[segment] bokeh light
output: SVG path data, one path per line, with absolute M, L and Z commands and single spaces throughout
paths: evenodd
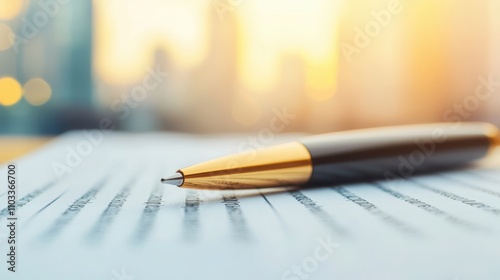
M 13 31 L 8 25 L 1 23 L 0 24 L 0 51 L 4 51 L 10 48 L 14 43 L 14 36 L 15 36 Z
M 40 78 L 33 78 L 28 81 L 24 86 L 24 93 L 23 95 L 27 102 L 34 106 L 39 106 L 44 104 L 51 98 L 52 92 L 50 85 L 44 80 Z
M 0 20 L 9 20 L 19 15 L 23 7 L 24 1 L 22 0 L 0 0 Z
M 0 104 L 4 106 L 11 106 L 15 104 L 21 99 L 22 95 L 22 90 L 21 86 L 18 81 L 11 77 L 4 77 L 0 78 Z

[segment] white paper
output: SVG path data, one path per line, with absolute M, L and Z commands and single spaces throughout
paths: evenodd
M 219 156 L 236 152 L 243 146 L 250 147 L 247 136 L 196 137 L 178 134 L 132 134 L 88 132 L 73 132 L 60 137 L 41 150 L 16 161 L 18 206 L 16 273 L 9 272 L 6 260 L 0 266 L 0 279 L 305 279 L 498 279 L 500 272 L 500 166 L 495 163 L 470 169 L 417 177 L 397 182 L 362 183 L 338 187 L 274 192 L 265 191 L 221 192 L 187 190 L 161 184 L 159 179 L 182 167 Z M 7 211 L 0 213 L 2 259 L 7 260 Z M 0 211 L 7 206 L 6 184 L 0 191 Z M 0 170 L 0 178 L 8 178 L 5 164 Z

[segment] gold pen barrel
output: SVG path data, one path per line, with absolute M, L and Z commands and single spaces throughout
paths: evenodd
M 293 185 L 298 185 L 306 183 L 309 179 L 312 173 L 312 166 L 310 154 L 304 145 L 298 142 L 293 142 L 262 149 L 250 151 L 219 158 L 181 169 L 179 171 L 184 177 L 184 182 L 180 187 L 186 188 L 205 189 L 247 189 Z

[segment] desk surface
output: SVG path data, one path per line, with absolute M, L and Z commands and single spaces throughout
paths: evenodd
M 4 163 L 29 153 L 41 147 L 54 137 L 40 137 L 18 136 L 4 136 L 0 138 L 0 163 Z
M 240 147 L 242 137 L 203 137 L 192 135 L 109 133 L 100 145 L 93 146 L 92 153 L 82 164 L 67 165 L 64 180 L 59 180 L 53 164 L 57 158 L 61 166 L 66 165 L 67 147 L 76 147 L 84 136 L 78 133 L 65 135 L 55 143 L 50 142 L 41 148 L 47 151 L 18 161 L 19 197 L 22 207 L 17 213 L 16 235 L 20 241 L 15 255 L 21 262 L 16 273 L 17 279 L 70 279 L 76 280 L 133 278 L 138 279 L 172 278 L 233 279 L 300 279 L 305 277 L 327 279 L 334 275 L 341 279 L 499 279 L 500 244 L 498 240 L 500 199 L 497 185 L 500 178 L 500 168 L 479 168 L 465 172 L 457 170 L 393 182 L 361 183 L 333 188 L 313 188 L 289 191 L 270 189 L 237 191 L 190 191 L 160 184 L 159 178 L 184 163 L 201 161 L 235 151 Z M 26 147 L 36 147 L 41 141 L 11 139 L 12 147 L 27 153 Z M 8 213 L 5 189 L 0 191 L 0 208 L 7 209 L 0 214 L 3 222 Z M 0 271 L 0 279 L 14 278 L 5 266 Z M 185 155 L 190 157 L 181 163 L 174 158 Z M 0 171 L 0 178 L 6 179 L 6 172 Z

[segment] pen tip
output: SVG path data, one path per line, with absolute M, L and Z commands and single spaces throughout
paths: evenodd
M 165 184 L 175 185 L 180 187 L 183 183 L 184 182 L 184 178 L 182 174 L 179 172 L 177 172 L 172 175 L 161 179 L 161 182 Z

